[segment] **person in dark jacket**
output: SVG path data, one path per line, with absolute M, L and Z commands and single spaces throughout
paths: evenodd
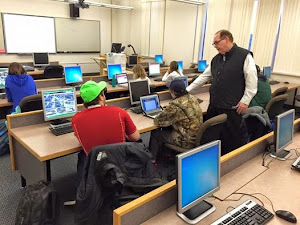
M 17 107 L 22 99 L 27 96 L 36 94 L 37 92 L 35 83 L 33 79 L 30 75 L 27 75 L 23 67 L 19 63 L 15 62 L 14 62 L 10 64 L 9 68 L 8 75 L 5 82 L 5 90 L 7 98 L 9 102 L 13 102 L 13 105 L 12 112 L 14 112 L 16 107 Z

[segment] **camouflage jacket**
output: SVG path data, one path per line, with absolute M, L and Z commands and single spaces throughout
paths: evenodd
M 170 102 L 168 106 L 155 118 L 154 122 L 156 126 L 161 127 L 166 127 L 171 126 L 173 127 L 172 136 L 174 143 L 179 146 L 186 148 L 191 148 L 195 147 L 195 143 L 196 135 L 197 131 L 202 124 L 203 120 L 202 111 L 200 105 L 195 97 L 191 96 L 189 93 L 185 95 L 177 98 Z

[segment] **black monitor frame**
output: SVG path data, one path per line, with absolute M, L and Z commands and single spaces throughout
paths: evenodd
M 112 43 L 111 52 L 116 53 L 121 53 L 122 43 Z

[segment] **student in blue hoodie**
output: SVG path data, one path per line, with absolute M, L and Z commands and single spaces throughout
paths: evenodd
M 15 62 L 14 62 L 10 64 L 9 68 L 8 75 L 5 82 L 5 89 L 8 101 L 13 103 L 12 113 L 13 112 L 14 112 L 16 107 L 17 107 L 22 99 L 27 96 L 36 94 L 37 92 L 35 83 L 33 79 L 30 75 L 27 75 L 23 67 L 19 63 Z

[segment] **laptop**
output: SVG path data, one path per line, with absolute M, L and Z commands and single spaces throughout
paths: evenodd
M 128 81 L 127 74 L 125 73 L 119 73 L 121 74 L 116 74 L 117 83 L 119 86 L 128 87 Z
M 158 95 L 156 93 L 155 95 L 151 95 L 140 97 L 141 106 L 145 116 L 149 117 L 154 119 L 157 115 L 161 113 L 162 111 L 160 104 Z

